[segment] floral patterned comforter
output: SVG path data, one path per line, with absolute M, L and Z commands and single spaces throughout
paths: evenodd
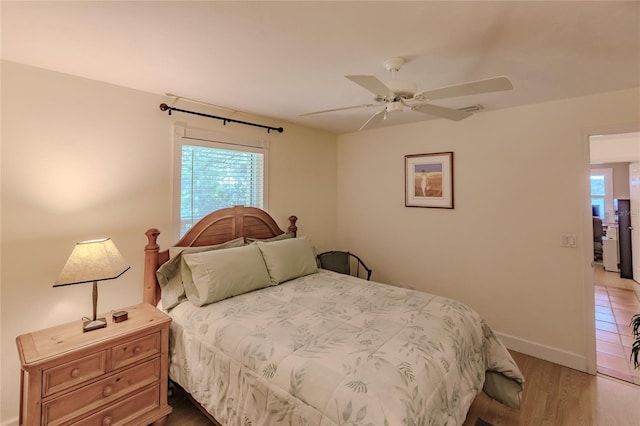
M 476 312 L 460 302 L 429 294 L 362 280 L 348 276 L 321 270 L 314 274 L 202 307 L 183 302 L 169 313 L 173 317 L 170 350 L 170 377 L 183 387 L 223 425 L 424 425 L 458 425 L 464 422 L 469 407 L 483 387 L 486 370 L 496 371 L 514 383 L 518 394 L 509 396 L 518 400 L 524 379 L 508 352 Z

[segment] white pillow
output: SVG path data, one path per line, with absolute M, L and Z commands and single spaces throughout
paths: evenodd
M 205 252 L 194 254 L 184 254 L 183 257 L 190 270 L 193 282 L 189 283 L 185 281 L 185 289 L 188 300 L 196 306 L 201 306 L 258 289 L 270 286 L 270 278 L 259 248 L 253 244 L 246 246 Z
M 255 243 L 260 249 L 266 265 L 273 285 L 317 272 L 317 267 L 315 253 L 309 238 L 301 237 L 269 242 L 259 242 Z

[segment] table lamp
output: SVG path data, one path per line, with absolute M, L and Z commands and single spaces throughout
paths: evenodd
M 106 327 L 106 318 L 97 318 L 97 302 L 98 296 L 97 281 L 111 280 L 119 277 L 130 268 L 112 241 L 108 238 L 80 242 L 76 244 L 71 254 L 53 286 L 56 287 L 93 282 L 92 298 L 93 302 L 93 318 L 84 322 L 83 328 L 84 332 Z

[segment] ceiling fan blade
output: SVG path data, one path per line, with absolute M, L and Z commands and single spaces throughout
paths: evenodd
M 336 108 L 325 110 L 312 112 L 300 114 L 297 115 L 299 116 L 308 116 L 312 115 L 325 113 L 339 111 L 352 109 L 365 108 L 375 106 L 379 106 L 379 104 L 365 104 L 361 105 L 352 106 Z
M 378 124 L 383 120 L 385 119 L 386 110 L 384 109 L 375 113 L 361 126 L 359 130 L 363 130 L 366 128 L 374 127 Z
M 459 121 L 468 117 L 472 114 L 470 112 L 438 106 L 430 104 L 421 104 L 411 107 L 412 110 L 444 118 L 455 121 Z
M 393 94 L 386 85 L 374 76 L 368 75 L 348 75 L 345 77 L 357 84 L 374 94 L 384 98 L 385 97 L 392 96 Z
M 507 77 L 502 76 L 476 81 L 459 84 L 417 93 L 415 97 L 426 100 L 431 100 L 454 97 L 464 96 L 490 92 L 509 90 L 513 89 L 513 85 Z

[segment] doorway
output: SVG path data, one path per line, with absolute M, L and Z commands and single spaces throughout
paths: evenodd
M 591 200 L 594 229 L 594 249 L 593 276 L 595 307 L 596 369 L 598 373 L 640 385 L 640 371 L 633 368 L 629 359 L 633 339 L 629 324 L 631 316 L 640 311 L 640 285 L 636 281 L 640 279 L 640 231 L 640 224 L 636 223 L 638 217 L 631 212 L 637 212 L 640 199 L 640 132 L 631 132 L 590 136 L 590 158 L 592 182 Z M 598 262 L 596 247 L 598 243 L 596 217 L 602 225 L 601 253 L 603 258 Z

